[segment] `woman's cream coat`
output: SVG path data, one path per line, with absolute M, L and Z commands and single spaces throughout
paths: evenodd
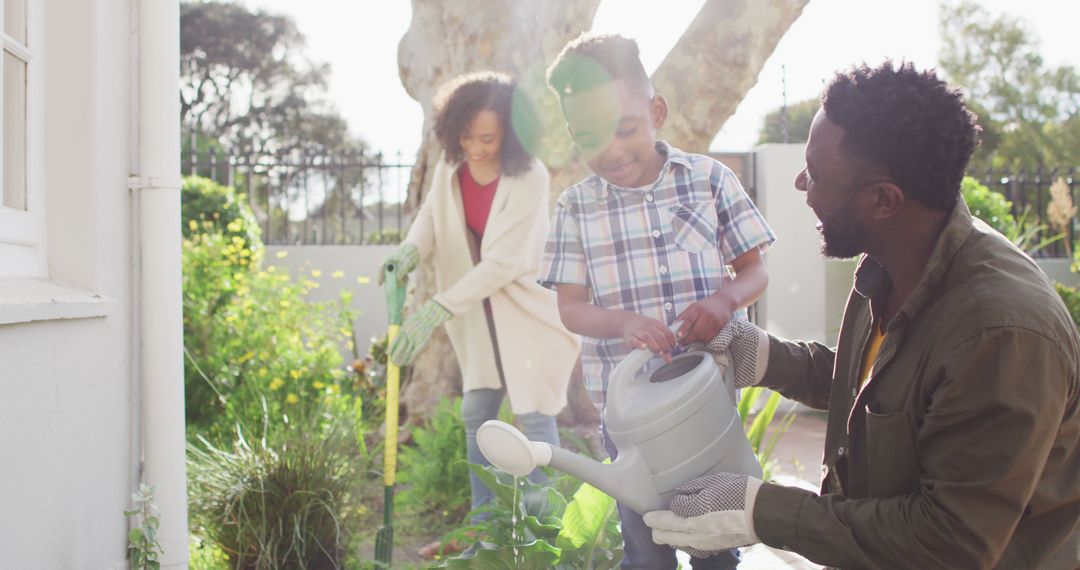
M 468 240 L 457 168 L 440 159 L 436 167 L 431 188 L 405 240 L 417 246 L 422 260 L 433 254 L 437 292 L 433 298 L 455 316 L 444 324 L 462 371 L 464 392 L 479 388 L 499 389 L 501 385 L 482 301 L 489 297 L 507 390 L 514 414 L 538 412 L 555 416 L 566 404 L 568 382 L 580 349 L 580 338 L 566 330 L 559 317 L 555 294 L 536 283 L 537 272 L 549 226 L 549 176 L 543 164 L 535 159 L 528 171 L 515 177 L 505 176 L 499 181 L 480 248 L 480 262 L 474 266 Z

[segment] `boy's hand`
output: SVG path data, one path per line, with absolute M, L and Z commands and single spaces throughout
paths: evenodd
M 632 315 L 624 323 L 622 329 L 622 336 L 625 342 L 634 349 L 646 348 L 661 356 L 669 364 L 672 360 L 670 352 L 677 346 L 675 334 L 661 321 L 639 315 Z
M 684 323 L 677 333 L 678 339 L 681 344 L 685 345 L 695 342 L 707 343 L 719 333 L 731 318 L 736 308 L 735 302 L 721 291 L 692 304 L 676 318 Z

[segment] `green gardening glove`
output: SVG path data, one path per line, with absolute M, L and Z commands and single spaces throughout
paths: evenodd
M 434 300 L 429 300 L 416 312 L 407 317 L 389 349 L 392 361 L 399 366 L 409 366 L 430 339 L 435 329 L 453 316 L 450 312 Z
M 416 268 L 419 262 L 419 252 L 416 246 L 410 242 L 406 242 L 401 244 L 398 248 L 384 259 L 377 276 L 377 283 L 381 286 L 384 280 L 384 274 L 386 266 L 390 264 L 396 265 L 399 284 L 402 286 L 406 285 L 408 275 Z

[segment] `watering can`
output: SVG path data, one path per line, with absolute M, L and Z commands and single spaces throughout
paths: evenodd
M 603 418 L 608 433 L 618 450 L 617 458 L 611 464 L 604 464 L 557 446 L 531 441 L 512 425 L 496 420 L 488 421 L 479 428 L 476 441 L 482 453 L 495 466 L 515 476 L 524 476 L 541 466 L 548 466 L 573 475 L 599 489 L 640 514 L 666 509 L 677 487 L 699 476 L 720 472 L 739 473 L 761 478 L 761 467 L 744 433 L 734 400 L 734 367 L 719 365 L 710 353 L 697 350 L 687 351 L 650 373 L 639 373 L 654 355 L 648 349 L 636 349 L 615 368 L 610 378 Z

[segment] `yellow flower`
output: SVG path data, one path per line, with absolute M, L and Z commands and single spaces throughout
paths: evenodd
M 323 382 L 319 381 L 315 381 L 312 386 L 317 390 L 322 390 L 326 386 Z
M 276 252 L 276 258 L 281 259 L 286 258 L 288 255 L 288 251 L 282 251 Z
M 286 403 L 291 404 L 295 404 L 299 402 L 299 397 L 294 393 L 289 393 L 286 398 Z
M 344 276 L 344 272 L 340 270 L 336 270 L 331 275 L 333 279 L 339 279 L 343 277 Z
M 275 377 L 269 385 L 270 390 L 275 391 L 282 387 L 284 385 L 284 381 L 280 378 Z
M 189 220 L 188 228 L 193 232 L 198 230 L 198 223 L 194 220 Z
M 290 370 L 289 374 L 291 378 L 296 379 L 300 378 L 300 374 L 301 373 L 296 370 Z
M 273 273 L 276 272 L 277 268 L 276 266 L 270 266 L 265 270 L 269 273 Z
M 268 369 L 264 367 L 261 367 L 258 371 L 258 375 L 261 377 L 265 377 L 268 373 Z
M 357 282 L 362 285 L 365 285 L 370 283 L 371 282 L 370 278 L 363 276 L 361 276 L 357 278 Z
M 313 269 L 311 272 L 312 277 L 318 278 L 322 276 L 322 271 L 317 269 Z

